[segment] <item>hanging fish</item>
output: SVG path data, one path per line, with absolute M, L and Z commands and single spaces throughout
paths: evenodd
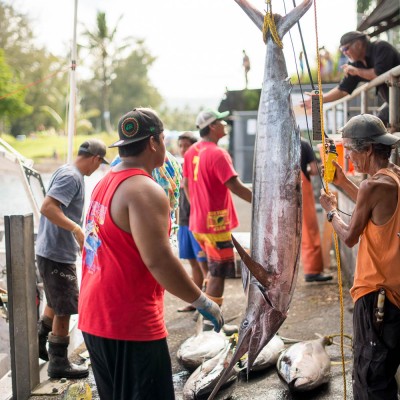
M 329 337 L 323 337 L 318 339 L 296 343 L 283 352 L 280 356 L 277 362 L 278 373 L 288 385 L 291 391 L 306 391 L 311 390 L 329 381 L 330 377 L 330 373 L 331 361 L 329 356 L 324 347 L 333 343 Z
M 239 342 L 230 366 L 225 372 L 210 398 L 214 395 L 229 373 L 229 369 L 247 352 L 248 356 L 247 371 L 251 370 L 252 365 L 260 352 L 271 339 L 285 320 L 297 279 L 300 253 L 302 206 L 300 168 L 300 132 L 294 116 L 290 93 L 292 88 L 288 75 L 284 56 L 280 41 L 283 37 L 311 6 L 313 0 L 304 0 L 301 4 L 282 17 L 276 14 L 267 14 L 264 36 L 267 47 L 263 82 L 257 120 L 257 130 L 254 153 L 251 247 L 251 257 L 247 254 L 237 241 L 232 239 L 242 259 L 242 277 L 247 297 L 247 309 L 239 331 Z M 264 15 L 246 0 L 235 0 L 260 30 L 264 29 Z

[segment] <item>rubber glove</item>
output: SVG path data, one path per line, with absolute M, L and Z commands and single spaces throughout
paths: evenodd
M 213 301 L 208 298 L 203 292 L 198 299 L 193 302 L 192 306 L 196 308 L 203 316 L 205 318 L 212 322 L 215 331 L 218 332 L 220 331 L 224 323 L 220 307 Z

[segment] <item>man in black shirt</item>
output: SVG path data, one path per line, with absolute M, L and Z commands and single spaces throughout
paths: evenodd
M 371 42 L 367 34 L 357 31 L 351 31 L 342 36 L 340 42 L 340 49 L 350 61 L 342 66 L 345 75 L 338 86 L 323 95 L 323 102 L 326 103 L 334 101 L 352 93 L 359 83 L 363 81 L 370 81 L 400 64 L 400 53 L 392 45 L 387 42 L 379 40 Z M 389 98 L 389 91 L 386 84 L 382 84 L 377 89 L 378 94 L 383 101 L 387 103 Z M 388 110 L 388 104 L 385 104 L 383 108 L 378 112 L 378 117 L 387 125 L 389 119 Z M 307 109 L 311 107 L 311 99 L 309 99 L 304 102 Z

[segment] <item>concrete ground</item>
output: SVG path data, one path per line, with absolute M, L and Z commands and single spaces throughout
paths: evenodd
M 298 276 L 298 280 L 288 317 L 278 332 L 282 337 L 300 340 L 307 340 L 316 338 L 316 334 L 329 335 L 340 333 L 340 306 L 336 266 L 325 272 L 332 273 L 334 279 L 327 283 L 305 283 L 301 268 Z M 345 398 L 340 351 L 340 347 L 335 344 L 327 348 L 333 362 L 330 382 L 313 391 L 302 394 L 291 394 L 287 387 L 279 378 L 275 366 L 254 376 L 247 381 L 245 375 L 241 376 L 240 381 L 236 383 L 231 398 L 235 400 L 244 400 L 250 396 L 254 399 L 266 400 L 293 399 L 308 399 L 341 400 Z M 183 386 L 189 376 L 189 372 L 184 369 L 177 361 L 176 354 L 181 343 L 195 333 L 195 324 L 192 319 L 192 313 L 178 313 L 177 309 L 185 303 L 166 292 L 165 305 L 165 314 L 167 326 L 169 333 L 168 341 L 172 362 L 176 399 L 181 400 Z M 227 279 L 223 311 L 226 319 L 238 316 L 232 323 L 240 324 L 243 315 L 246 307 L 246 299 L 243 291 L 241 279 Z M 250 206 L 236 197 L 235 200 L 241 224 L 238 230 L 242 232 L 250 232 Z M 348 293 L 348 286 L 343 289 L 344 313 L 344 330 L 346 334 L 352 335 L 351 315 L 352 303 Z M 347 398 L 352 398 L 351 384 L 351 371 L 352 365 L 350 348 L 345 349 L 346 370 Z M 92 372 L 87 381 L 92 389 L 93 399 L 98 399 Z M 47 399 L 62 400 L 62 395 L 47 397 L 32 396 L 30 400 L 40 400 Z M 78 354 L 85 350 L 83 345 L 75 352 L 74 359 L 79 360 Z M 340 338 L 336 338 L 334 342 L 339 343 Z M 345 344 L 351 344 L 345 338 Z M 240 235 L 245 238 L 245 234 Z
M 282 337 L 300 340 L 307 340 L 317 338 L 316 334 L 329 335 L 340 333 L 340 307 L 336 271 L 330 270 L 335 279 L 328 283 L 305 283 L 301 270 L 298 277 L 298 281 L 288 317 L 278 332 Z M 245 375 L 241 376 L 240 381 L 235 385 L 231 400 L 245 400 L 250 394 L 253 399 L 267 400 L 302 399 L 341 400 L 345 398 L 344 393 L 340 348 L 337 344 L 327 347 L 332 362 L 330 382 L 311 392 L 306 392 L 302 394 L 292 394 L 278 376 L 275 366 L 270 368 L 264 372 L 258 373 L 247 381 Z M 178 313 L 177 309 L 185 304 L 167 292 L 165 302 L 167 327 L 169 334 L 168 341 L 172 362 L 176 399 L 181 400 L 183 386 L 190 374 L 178 362 L 176 356 L 177 351 L 182 342 L 195 333 L 195 324 L 192 319 L 193 313 Z M 230 323 L 239 324 L 245 310 L 246 302 L 241 283 L 241 279 L 231 279 L 226 281 L 224 312 L 225 318 L 241 315 Z M 351 318 L 351 311 L 352 304 L 346 287 L 344 293 L 344 333 L 352 335 Z M 345 347 L 347 398 L 352 399 L 351 382 L 351 350 Z M 93 399 L 98 399 L 92 372 L 87 381 L 92 389 Z M 30 400 L 39 400 L 48 399 L 61 400 L 63 395 L 45 397 L 32 396 Z M 73 358 L 79 361 L 79 354 L 85 349 L 82 345 L 75 353 Z M 337 337 L 334 343 L 339 343 L 341 338 Z M 345 344 L 350 345 L 349 341 L 345 338 Z

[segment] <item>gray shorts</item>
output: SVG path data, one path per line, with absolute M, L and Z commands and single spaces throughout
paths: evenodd
M 56 262 L 40 256 L 36 256 L 38 268 L 40 274 L 43 280 L 44 291 L 46 296 L 47 305 L 54 310 L 55 315 L 62 316 L 76 314 L 78 313 L 78 298 L 79 292 L 75 264 L 68 264 Z

